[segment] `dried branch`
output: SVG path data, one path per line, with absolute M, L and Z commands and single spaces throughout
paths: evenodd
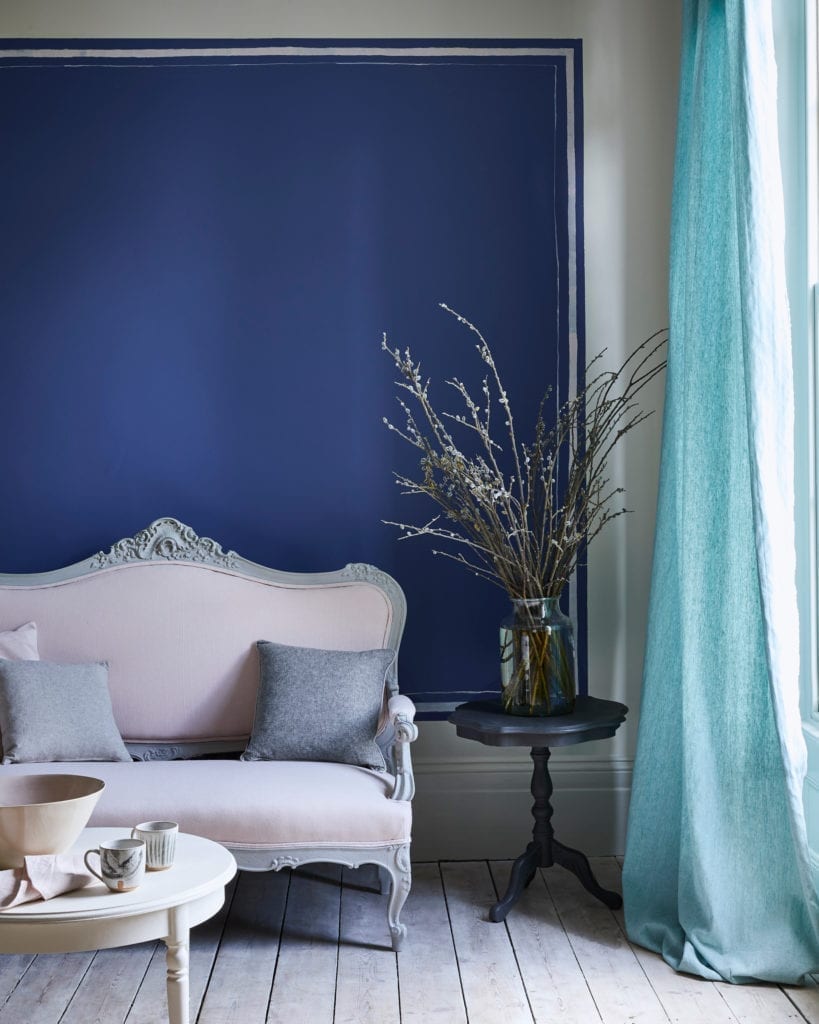
M 519 443 L 509 399 L 487 341 L 473 323 L 442 303 L 442 307 L 477 337 L 476 350 L 489 371 L 482 381 L 482 399 L 476 402 L 461 379 L 446 380 L 462 403 L 464 411 L 437 413 L 430 398 L 430 379 L 424 379 L 409 350 L 390 349 L 384 334 L 381 347 L 390 354 L 401 378 L 396 383 L 413 404 L 398 396 L 405 424 L 399 428 L 385 417 L 385 425 L 419 452 L 419 479 L 395 475 L 403 494 L 423 494 L 437 504 L 441 513 L 420 526 L 395 523 L 405 539 L 426 536 L 472 549 L 471 560 L 461 552 L 433 551 L 465 566 L 469 571 L 503 588 L 512 598 L 558 597 L 592 538 L 627 509 L 613 505 L 623 488 L 610 486 L 607 461 L 622 438 L 652 414 L 641 409 L 635 398 L 667 365 L 661 354 L 668 338 L 665 331 L 656 332 L 634 350 L 617 371 L 597 369 L 603 353 L 587 363 L 587 384 L 557 411 L 555 421 L 548 429 L 543 414 L 552 390 L 548 389 L 541 400 L 531 444 Z M 452 433 L 460 429 L 477 441 L 478 453 L 465 454 Z M 505 436 L 503 444 L 493 434 L 492 412 L 496 404 L 501 410 Z M 566 481 L 560 494 L 558 476 Z

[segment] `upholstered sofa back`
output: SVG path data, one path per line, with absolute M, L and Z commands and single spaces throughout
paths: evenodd
M 258 679 L 257 639 L 311 647 L 352 651 L 397 646 L 403 624 L 403 597 L 391 578 L 367 566 L 350 566 L 336 573 L 303 576 L 274 572 L 215 546 L 203 549 L 201 539 L 173 520 L 160 520 L 142 533 L 157 532 L 162 542 L 141 550 L 130 541 L 123 557 L 123 541 L 108 553 L 61 571 L 33 576 L 0 576 L 0 632 L 33 620 L 37 625 L 41 659 L 62 662 L 108 661 L 112 703 L 117 723 L 125 741 L 171 743 L 175 741 L 244 740 L 251 730 Z M 195 545 L 168 545 L 178 529 L 197 540 Z

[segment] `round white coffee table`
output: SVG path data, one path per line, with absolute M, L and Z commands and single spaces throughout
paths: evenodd
M 101 881 L 43 902 L 28 903 L 0 913 L 0 953 L 64 953 L 122 946 L 162 938 L 167 946 L 167 994 L 170 1024 L 189 1024 L 189 995 L 188 972 L 190 928 L 212 917 L 223 905 L 225 885 L 236 873 L 236 863 L 231 853 L 215 842 L 188 834 L 178 834 L 174 865 L 166 871 L 147 872 L 143 883 L 134 892 L 112 893 Z M 73 848 L 78 851 L 95 848 L 102 839 L 128 836 L 131 830 L 124 828 L 89 828 L 83 832 Z

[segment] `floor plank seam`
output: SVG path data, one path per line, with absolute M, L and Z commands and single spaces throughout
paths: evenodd
M 674 1024 L 662 1000 L 654 988 L 632 946 L 613 911 L 601 903 L 600 907 L 607 911 L 614 921 L 617 929 L 626 938 L 626 945 L 641 973 L 658 1002 L 663 1015 L 670 1024 Z M 571 930 L 567 928 L 564 916 L 559 909 L 557 902 L 553 900 L 559 920 L 568 939 L 576 959 L 580 962 Z M 606 1019 L 599 1005 L 591 992 L 593 1000 L 602 1020 Z M 541 868 L 541 873 L 551 897 L 551 893 L 545 874 L 545 869 Z
M 449 901 L 441 865 L 445 862 L 437 861 L 437 868 L 446 910 L 450 933 L 451 940 L 455 958 L 456 966 L 463 1005 L 466 1024 L 470 1024 L 469 1011 L 465 993 L 461 968 L 460 959 L 458 952 L 449 905 Z
M 798 1005 L 794 1001 L 788 991 L 781 986 L 778 986 L 780 991 L 784 994 L 787 999 L 797 1012 L 803 1021 L 807 1024 L 811 1024 L 810 1019 L 806 1016 Z
M 515 964 L 528 1005 L 533 1024 L 541 1024 L 537 1020 L 528 989 L 526 985 L 524 973 L 521 966 L 517 950 L 507 923 L 505 918 L 502 923 L 515 963 Z M 492 867 L 492 863 L 488 861 L 486 862 L 490 878 L 495 895 L 498 901 L 501 897 Z
M 56 1023 L 61 1024 L 65 1017 L 80 987 L 100 951 L 95 951 L 89 961 L 68 1001 L 65 1008 Z
M 335 1022 L 338 999 L 338 992 L 342 923 L 343 878 L 343 876 L 340 872 L 338 876 L 339 896 L 337 938 L 335 968 L 335 977 L 333 999 L 333 1003 L 332 1020 Z
M 571 952 L 598 1016 L 600 1022 L 602 1023 L 604 1019 L 603 1014 L 594 994 L 578 957 L 577 952 L 569 934 L 566 929 L 562 918 L 558 909 L 557 905 L 546 881 L 543 868 L 537 868 L 546 893 L 547 897 L 553 908 L 557 919 L 563 928 L 564 934 L 566 934 Z
M 28 972 L 32 967 L 36 960 L 36 955 L 33 955 L 10 991 L 0 1007 L 0 1012 L 9 1000 L 10 1000 L 14 993 L 25 977 Z
M 226 933 L 231 912 L 238 888 L 238 872 L 231 885 L 228 898 L 227 896 L 223 922 L 215 948 L 207 979 L 203 988 L 200 1003 L 191 1019 L 197 1024 L 200 1020 L 207 995 Z
M 610 909 L 609 911 L 626 943 L 633 954 L 634 958 L 647 982 L 650 987 L 670 1024 L 674 1024 L 660 994 L 654 986 L 633 946 L 629 938 L 623 923 L 617 913 Z
M 398 1020 L 399 1024 L 403 1019 L 401 992 L 399 969 L 399 956 L 397 952 L 393 954 L 395 962 L 395 978 L 398 1009 Z
M 140 991 L 148 973 L 152 962 L 160 943 L 154 941 L 152 951 L 147 960 L 146 966 L 141 979 L 134 992 L 133 997 L 129 1005 L 124 1018 L 124 1024 L 126 1024 L 132 1012 Z
M 275 960 L 264 1018 L 266 1023 L 270 1016 L 271 1007 L 274 995 L 275 983 L 279 965 L 284 937 L 285 927 L 287 916 L 287 909 L 290 898 L 293 876 L 293 872 L 292 868 L 288 868 L 288 879 L 281 919 Z
M 741 1024 L 741 1022 L 734 1013 L 731 1007 L 720 988 L 714 984 L 711 983 L 719 995 L 726 1007 L 731 1018 L 732 1024 Z M 706 984 L 707 983 L 704 978 L 702 983 Z

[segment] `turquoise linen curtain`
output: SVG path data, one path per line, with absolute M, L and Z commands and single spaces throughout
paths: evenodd
M 784 214 L 777 138 L 776 85 L 770 0 L 684 0 L 680 101 L 672 217 L 669 356 L 657 522 L 640 727 L 623 879 L 626 923 L 630 939 L 660 953 L 674 967 L 712 980 L 796 982 L 819 967 L 819 914 L 810 876 L 802 794 L 805 760 L 798 703 L 798 627 L 795 582 L 792 373 L 784 262 Z

